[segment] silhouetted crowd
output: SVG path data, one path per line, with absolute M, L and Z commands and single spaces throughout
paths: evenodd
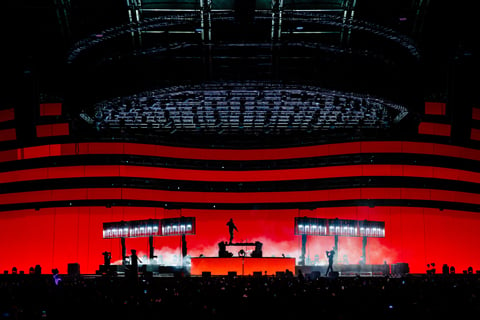
M 395 277 L 385 276 L 318 277 L 314 279 L 308 275 L 288 274 L 275 276 L 246 276 L 242 277 L 226 276 L 197 277 L 180 274 L 170 277 L 145 276 L 141 274 L 137 277 L 97 276 L 73 276 L 54 274 L 36 274 L 0 275 L 0 319 L 159 319 L 167 317 L 211 319 L 305 319 L 309 318 L 348 319 L 404 319 L 408 317 L 423 319 L 460 319 L 480 314 L 480 276 L 476 274 L 438 275 L 407 275 Z

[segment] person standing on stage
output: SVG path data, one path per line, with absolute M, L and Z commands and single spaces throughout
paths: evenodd
M 234 223 L 232 217 L 226 224 L 229 228 L 230 239 L 229 244 L 232 244 L 233 239 L 234 235 L 234 231 L 235 229 L 238 233 L 238 230 Z
M 326 251 L 326 253 L 328 260 L 328 265 L 325 276 L 326 275 L 327 277 L 329 273 L 329 271 L 333 272 L 333 264 L 335 252 L 333 248 L 332 250 L 328 251 Z
M 138 257 L 135 249 L 131 249 L 130 264 L 131 262 L 131 273 L 134 278 L 137 278 L 138 276 L 138 262 L 142 263 L 142 262 Z
M 106 251 L 101 254 L 104 256 L 104 265 L 106 266 L 110 266 L 111 257 L 111 253 Z

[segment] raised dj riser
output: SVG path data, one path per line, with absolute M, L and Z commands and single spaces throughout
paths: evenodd
M 270 257 L 266 258 L 238 257 L 225 258 L 209 257 L 202 258 L 192 258 L 190 275 L 201 275 L 206 272 L 212 275 L 227 275 L 232 272 L 234 272 L 238 275 L 253 275 L 258 273 L 270 275 L 274 275 L 278 272 L 284 272 L 289 271 L 295 274 L 295 258 L 274 258 Z

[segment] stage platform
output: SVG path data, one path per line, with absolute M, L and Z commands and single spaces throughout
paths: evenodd
M 181 273 L 185 273 L 185 269 L 180 267 L 171 266 L 153 265 L 148 265 L 139 265 L 138 270 L 139 274 L 143 274 L 147 272 L 156 275 L 165 275 L 172 276 Z M 130 265 L 109 265 L 111 266 L 100 265 L 98 270 L 96 272 L 97 275 L 107 274 L 114 275 L 122 275 L 126 273 L 130 270 Z
M 312 278 L 324 277 L 328 265 L 318 265 L 295 266 L 295 258 L 267 257 L 258 258 L 250 257 L 230 257 L 226 258 L 214 257 L 191 257 L 191 268 L 185 267 L 166 266 L 156 265 L 139 265 L 139 274 L 151 273 L 154 276 L 174 276 L 182 274 L 185 275 L 200 276 L 207 274 L 214 276 L 222 276 L 234 274 L 238 276 L 259 275 L 263 275 L 274 276 L 289 271 L 294 275 L 302 274 L 307 277 Z M 333 268 L 338 276 L 382 276 L 387 274 L 396 275 L 404 275 L 409 273 L 409 268 L 407 263 L 398 263 L 396 264 L 334 264 Z M 129 269 L 129 265 L 112 265 L 108 266 L 100 265 L 96 273 L 98 275 L 110 274 L 111 275 L 124 275 Z
M 205 272 L 213 276 L 220 275 L 228 275 L 234 273 L 239 276 L 262 274 L 260 275 L 275 275 L 279 272 L 286 272 L 287 270 L 295 274 L 295 258 L 280 258 L 266 257 L 262 258 L 244 257 L 231 257 L 227 258 L 209 257 L 204 257 L 200 258 L 191 258 L 191 275 L 201 275 Z
M 408 264 L 404 263 L 391 264 L 393 265 L 385 264 L 334 264 L 333 267 L 334 271 L 337 272 L 339 276 L 359 275 L 376 275 L 397 274 L 401 275 L 409 273 L 409 269 Z M 327 265 L 317 266 L 312 266 L 296 266 L 296 271 L 297 275 L 300 271 L 305 275 L 312 277 L 324 276 L 328 266 Z

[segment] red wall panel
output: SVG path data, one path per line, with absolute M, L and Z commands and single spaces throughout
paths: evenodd
M 4 162 L 17 160 L 19 157 L 19 153 L 18 155 L 20 149 L 16 149 L 14 150 L 10 150 L 0 151 L 0 162 Z
M 36 128 L 36 136 L 39 137 L 47 137 L 52 136 L 52 125 L 50 124 L 46 124 L 44 125 L 37 125 Z
M 421 134 L 433 135 L 446 136 L 450 136 L 451 132 L 451 124 L 435 123 L 425 122 L 421 122 L 418 128 L 418 133 Z
M 40 109 L 40 116 L 60 116 L 62 113 L 62 103 L 41 103 L 40 106 L 39 111 Z
M 10 128 L 8 129 L 4 129 L 0 130 L 0 142 L 5 141 L 9 141 L 16 140 L 16 129 L 14 128 Z
M 362 142 L 360 143 L 361 153 L 377 153 L 381 152 L 390 153 L 402 152 L 403 142 L 399 141 L 378 141 L 374 142 Z
M 80 271 L 83 273 L 93 273 L 95 268 L 90 267 L 90 260 L 97 259 L 96 253 L 90 250 L 90 237 L 91 231 L 90 227 L 91 215 L 92 208 L 86 207 L 75 208 L 78 212 L 76 217 L 77 221 L 77 235 L 78 239 L 76 250 L 77 254 L 75 262 L 80 263 Z M 56 265 L 60 272 L 65 272 L 66 265 Z M 48 212 L 48 209 L 42 209 L 42 211 L 47 210 Z M 105 247 L 105 250 L 108 250 L 108 247 Z M 76 219 L 73 216 L 72 219 Z
M 471 130 L 471 134 L 470 139 L 480 141 L 480 129 L 472 128 Z
M 17 160 L 24 159 L 39 158 L 46 157 L 50 156 L 50 145 L 43 145 L 39 146 L 31 147 L 20 149 L 22 152 L 20 153 L 21 157 Z
M 0 122 L 4 122 L 14 120 L 15 118 L 15 116 L 14 109 L 12 108 L 8 109 L 4 109 L 0 110 Z
M 37 125 L 36 128 L 36 136 L 39 137 L 45 137 L 56 136 L 69 135 L 69 124 L 67 123 L 57 123 L 55 124 L 47 124 Z
M 33 158 L 39 158 L 60 155 L 109 154 L 122 154 L 139 155 L 188 159 L 211 160 L 260 160 L 293 159 L 360 153 L 414 153 L 456 157 L 480 161 L 480 150 L 442 144 L 418 142 L 388 142 L 389 147 L 385 147 L 386 142 L 363 142 L 347 143 L 342 147 L 344 143 L 304 147 L 277 149 L 238 150 L 218 149 L 206 149 L 160 146 L 156 146 L 154 154 L 152 154 L 153 148 L 145 148 L 145 145 L 140 144 L 112 142 L 108 143 L 93 143 L 61 144 L 22 148 L 17 150 L 17 160 Z M 0 162 L 11 161 L 10 157 L 6 159 L 0 158 Z
M 14 171 L 0 172 L 0 183 L 5 183 L 46 179 L 93 177 L 124 177 L 154 179 L 183 180 L 190 181 L 242 182 L 282 181 L 350 177 L 373 176 L 384 176 L 432 178 L 480 183 L 480 173 L 456 169 L 426 166 L 402 165 L 353 165 L 326 167 L 293 169 L 228 171 L 181 169 L 150 167 L 117 165 L 97 166 L 76 166 L 29 169 Z
M 475 108 L 472 108 L 472 119 L 475 120 L 480 120 L 480 108 L 476 107 L 478 108 L 473 107 Z
M 69 135 L 70 134 L 69 125 L 68 123 L 55 123 L 57 124 L 52 124 L 52 135 L 55 136 Z
M 392 199 L 449 201 L 476 205 L 480 204 L 480 194 L 464 192 L 443 190 L 416 188 L 393 188 L 354 188 L 323 190 L 301 191 L 257 192 L 209 192 L 175 191 L 141 189 L 125 188 L 97 188 L 61 189 L 0 194 L 0 205 L 31 203 L 41 203 L 53 201 L 98 200 L 130 200 L 187 203 L 216 204 L 244 204 L 267 203 L 292 203 L 349 200 Z
M 445 115 L 446 113 L 446 103 L 438 102 L 425 102 L 425 114 L 434 115 Z
M 78 208 L 55 208 L 53 211 L 53 225 L 55 229 L 53 240 L 53 249 L 52 266 L 66 266 L 70 263 L 78 262 L 78 254 L 77 250 L 80 239 L 78 233 L 79 229 L 78 222 Z
M 52 265 L 54 252 L 53 247 L 55 233 L 53 209 L 44 211 L 27 210 L 15 212 L 5 212 L 0 215 L 0 224 L 2 228 L 2 232 L 0 232 L 0 242 L 2 245 L 2 254 L 4 257 L 0 263 L 0 270 L 10 270 L 16 265 L 19 271 L 24 270 L 27 274 L 29 269 L 39 263 L 43 268 L 44 272 L 50 273 Z

